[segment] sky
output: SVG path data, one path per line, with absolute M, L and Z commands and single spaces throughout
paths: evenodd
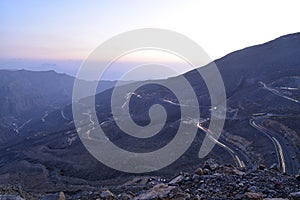
M 118 34 L 135 29 L 146 28 L 160 28 L 167 29 L 181 33 L 199 44 L 212 59 L 217 59 L 233 51 L 249 46 L 266 42 L 283 35 L 300 31 L 300 14 L 299 10 L 300 4 L 298 0 L 287 0 L 283 1 L 269 0 L 253 0 L 249 1 L 231 0 L 224 1 L 220 0 L 135 0 L 119 1 L 113 0 L 109 1 L 99 0 L 48 0 L 43 1 L 35 0 L 1 0 L 0 5 L 0 68 L 23 68 L 35 70 L 45 70 L 52 69 L 74 75 L 82 61 L 86 59 L 95 48 L 105 41 Z M 132 62 L 136 59 L 143 59 L 141 55 L 137 57 L 131 56 Z M 167 55 L 164 60 L 173 62 Z

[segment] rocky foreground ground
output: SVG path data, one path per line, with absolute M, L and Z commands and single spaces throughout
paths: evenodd
M 209 160 L 201 167 L 196 169 L 194 173 L 181 173 L 171 179 L 167 179 L 160 177 L 137 177 L 121 185 L 97 188 L 85 189 L 74 191 L 64 191 L 48 194 L 45 193 L 41 194 L 37 192 L 29 192 L 17 186 L 1 186 L 0 191 L 0 200 L 17 200 L 28 199 L 51 200 L 56 200 L 79 199 L 83 200 L 102 199 L 120 199 L 124 200 L 139 199 L 226 199 L 254 199 L 258 200 L 263 199 L 287 199 L 300 200 L 300 179 L 299 175 L 295 176 L 291 176 L 280 173 L 274 166 L 272 169 L 267 169 L 263 166 L 259 166 L 256 170 L 246 171 L 242 169 L 238 169 L 229 165 L 219 165 L 213 160 Z

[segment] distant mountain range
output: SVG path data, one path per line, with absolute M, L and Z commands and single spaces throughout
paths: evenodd
M 220 145 L 215 147 L 209 156 L 223 163 L 254 170 L 260 163 L 269 166 L 275 165 L 277 169 L 290 174 L 299 174 L 300 148 L 300 134 L 299 130 L 300 108 L 300 32 L 280 37 L 267 43 L 239 50 L 215 61 L 224 81 L 228 104 L 226 122 L 220 141 L 224 146 Z M 7 136 L 11 132 L 19 136 L 13 140 L 3 142 L 0 148 L 0 183 L 12 182 L 17 183 L 21 179 L 24 187 L 36 190 L 50 190 L 58 191 L 81 185 L 118 184 L 130 175 L 113 170 L 105 166 L 91 156 L 83 146 L 77 134 L 73 119 L 71 105 L 67 105 L 70 100 L 74 78 L 53 72 L 2 71 L 0 81 L 1 88 L 0 99 L 0 110 L 2 121 L 1 134 Z M 150 106 L 156 103 L 163 105 L 168 112 L 168 118 L 166 124 L 160 133 L 144 141 L 126 135 L 117 127 L 115 119 L 111 114 L 110 101 L 113 83 L 108 82 L 106 90 L 96 95 L 97 115 L 99 122 L 110 140 L 126 150 L 142 152 L 155 150 L 167 144 L 174 136 L 178 127 L 180 109 L 172 93 L 157 85 L 162 82 L 167 83 L 177 82 L 178 76 L 164 80 L 156 81 L 157 84 L 148 85 L 134 91 L 139 97 L 132 96 L 129 103 L 132 107 L 131 114 L 134 120 L 140 124 L 146 124 L 150 121 L 147 112 Z M 200 146 L 207 131 L 207 123 L 199 124 L 199 119 L 193 119 L 189 122 L 191 126 L 201 126 L 193 144 L 183 156 L 170 166 L 154 173 L 164 176 L 170 176 L 179 170 L 187 171 L 193 169 L 204 161 L 197 157 Z M 209 120 L 211 107 L 209 93 L 201 76 L 194 70 L 182 75 L 190 82 L 200 102 L 201 118 Z M 83 134 L 93 134 L 93 124 L 87 116 Z M 91 111 L 85 106 L 79 107 L 84 115 L 88 115 Z M 12 122 L 12 118 L 18 122 L 17 127 L 9 126 L 7 122 Z M 83 106 L 90 97 L 80 100 Z M 211 66 L 200 67 L 200 71 Z M 127 97 L 119 97 L 125 102 Z
M 44 115 L 71 103 L 73 86 L 75 78 L 65 74 L 60 74 L 53 71 L 43 71 L 11 70 L 0 70 L 0 121 L 7 126 L 10 124 L 15 123 L 19 125 L 27 121 L 36 117 L 40 117 Z M 116 82 L 114 81 L 101 81 L 100 87 L 97 90 L 98 93 L 113 87 Z M 90 83 L 87 81 L 82 81 L 86 84 Z

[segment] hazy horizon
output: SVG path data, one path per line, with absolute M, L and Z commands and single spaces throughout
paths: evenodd
M 298 2 L 291 0 L 283 4 L 279 2 L 249 2 L 231 1 L 227 2 L 205 1 L 166 1 L 162 2 L 156 1 L 105 2 L 101 1 L 60 1 L 42 2 L 33 0 L 25 2 L 14 0 L 12 1 L 0 1 L 0 43 L 0 69 L 9 69 L 46 70 L 53 70 L 75 76 L 80 65 L 96 47 L 111 37 L 130 30 L 144 28 L 159 28 L 171 30 L 182 34 L 199 44 L 213 60 L 220 58 L 231 52 L 250 46 L 266 42 L 287 34 L 298 32 L 297 21 L 300 17 L 297 8 Z M 182 73 L 186 71 L 185 67 L 179 68 L 174 59 L 164 55 L 160 56 L 139 55 L 123 60 L 113 71 L 117 74 L 126 71 L 127 66 L 131 64 L 140 63 L 146 59 L 153 58 L 153 62 L 162 62 L 175 68 Z
M 81 66 L 84 62 L 84 59 L 47 59 L 13 58 L 0 58 L 0 70 L 17 70 L 40 71 L 50 71 L 52 70 L 58 73 L 66 74 L 71 76 L 76 77 L 77 73 Z M 134 54 L 130 54 L 127 57 L 120 59 L 115 63 L 111 65 L 110 69 L 101 80 L 112 80 L 110 81 L 118 80 L 123 74 L 127 70 L 132 66 L 136 66 L 143 65 L 143 63 L 151 62 L 152 57 L 156 61 L 160 61 L 160 64 L 173 67 L 182 73 L 188 72 L 190 68 L 185 65 L 187 64 L 174 55 L 171 54 L 167 55 L 152 54 L 141 52 L 143 53 L 138 53 L 139 55 Z M 240 48 L 212 60 L 214 61 L 221 58 L 226 56 L 231 53 L 237 51 L 250 47 L 263 44 L 270 41 L 277 39 L 285 35 L 280 36 L 275 38 L 270 38 L 270 39 L 259 44 L 253 44 L 249 46 Z M 158 72 L 156 79 L 166 78 L 176 76 L 176 72 L 172 75 L 166 77 Z M 143 74 L 140 74 L 140 80 L 152 79 L 147 76 L 147 72 Z M 295 33 L 290 33 L 286 35 L 294 34 Z M 167 60 L 163 60 L 164 58 L 168 58 Z

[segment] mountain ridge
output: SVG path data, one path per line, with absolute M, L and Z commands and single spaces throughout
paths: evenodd
M 228 99 L 226 122 L 220 140 L 224 144 L 240 157 L 248 170 L 260 165 L 271 166 L 275 163 L 279 170 L 283 170 L 281 163 L 277 163 L 278 159 L 273 143 L 267 136 L 271 134 L 285 150 L 284 155 L 292 160 L 287 160 L 286 167 L 293 166 L 286 172 L 296 174 L 294 163 L 299 161 L 300 150 L 298 146 L 295 147 L 289 137 L 284 138 L 284 134 L 291 135 L 298 133 L 294 115 L 300 113 L 297 90 L 288 90 L 284 88 L 300 87 L 298 83 L 300 79 L 300 39 L 297 32 L 297 37 L 291 35 L 257 46 L 247 48 L 236 53 L 229 54 L 221 59 L 215 61 L 223 78 Z M 61 190 L 68 187 L 68 184 L 104 184 L 109 182 L 117 184 L 131 175 L 110 169 L 92 157 L 83 146 L 78 136 L 78 131 L 74 125 L 71 104 L 48 114 L 45 120 L 38 118 L 27 124 L 23 131 L 25 138 L 19 138 L 17 142 L 8 143 L 2 146 L 1 155 L 3 165 L 0 169 L 0 175 L 16 177 L 38 176 L 40 180 L 47 183 L 44 189 L 48 187 L 55 188 L 55 183 L 59 182 L 63 184 L 56 190 Z M 166 125 L 160 133 L 145 142 L 126 136 L 117 126 L 110 109 L 110 97 L 113 89 L 109 89 L 96 95 L 96 113 L 100 124 L 108 138 L 122 148 L 129 150 L 136 150 L 140 152 L 154 150 L 162 146 L 173 138 L 180 119 L 176 100 L 173 94 L 156 85 L 147 85 L 134 91 L 137 95 L 131 97 L 129 104 L 135 108 L 130 113 L 136 122 L 143 124 L 149 121 L 148 110 L 151 105 L 158 103 L 164 106 L 169 113 Z M 171 165 L 153 174 L 169 177 L 181 170 L 190 171 L 204 161 L 197 157 L 199 149 L 205 135 L 206 123 L 199 124 L 199 118 L 188 121 L 192 125 L 198 125 L 203 129 L 198 131 L 194 143 L 182 157 Z M 205 83 L 199 74 L 194 70 L 182 75 L 190 82 L 200 102 L 201 118 L 205 119 L 210 118 L 210 98 Z M 217 144 L 209 156 L 218 160 L 222 163 L 236 165 L 234 157 Z M 93 137 L 92 129 L 94 125 L 88 117 L 89 109 L 83 106 L 81 111 L 88 118 L 83 123 L 84 134 L 88 134 Z M 40 188 L 44 185 L 37 186 L 25 181 L 26 187 L 33 189 Z M 176 81 L 176 77 L 163 80 L 158 80 L 157 84 L 164 81 Z M 19 175 L 14 172 L 15 168 L 25 170 Z M 269 127 L 274 127 L 274 123 L 278 128 L 276 133 Z M 296 158 L 290 151 L 292 145 L 296 154 Z M 118 97 L 126 101 L 127 97 Z M 2 179 L 3 183 L 9 179 Z M 85 103 L 84 98 L 80 103 Z M 115 177 L 118 181 L 114 182 Z

